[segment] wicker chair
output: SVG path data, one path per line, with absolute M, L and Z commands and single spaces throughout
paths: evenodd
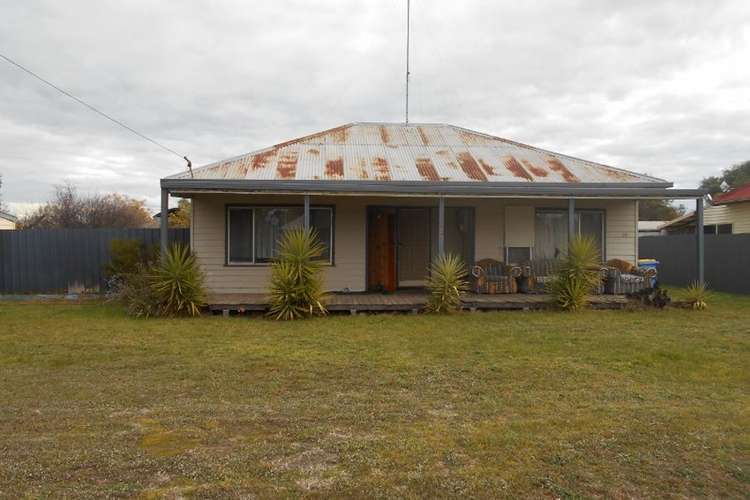
M 651 287 L 651 279 L 656 276 L 656 270 L 651 268 L 647 269 L 636 268 L 632 269 L 628 272 L 624 272 L 616 267 L 609 266 L 607 269 L 607 276 L 604 282 L 604 293 L 620 295 L 636 293 L 644 289 Z
M 544 259 L 536 259 L 522 263 L 522 276 L 527 279 L 526 286 L 526 291 L 530 293 L 544 293 L 546 284 L 551 281 L 559 264 L 559 260 L 546 258 Z
M 526 292 L 531 293 L 545 293 L 547 284 L 553 279 L 560 262 L 558 259 L 538 259 L 526 262 L 522 266 L 522 276 L 527 278 Z M 608 268 L 604 266 L 597 268 L 601 278 L 598 285 L 593 291 L 594 294 L 603 294 L 605 290 L 605 281 L 608 274 Z
M 473 266 L 471 273 L 473 277 L 473 288 L 475 293 L 490 294 L 517 293 L 517 285 L 516 278 L 521 275 L 521 267 L 513 265 L 507 265 L 499 261 L 492 259 L 482 259 Z

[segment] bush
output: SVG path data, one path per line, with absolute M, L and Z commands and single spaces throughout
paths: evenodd
M 467 274 L 467 268 L 459 256 L 451 254 L 444 254 L 436 258 L 431 264 L 427 287 L 429 294 L 426 310 L 430 312 L 439 313 L 448 313 L 458 311 L 461 306 L 461 297 L 468 289 Z
M 139 263 L 136 267 L 135 271 L 128 274 L 123 278 L 115 296 L 124 306 L 129 315 L 137 317 L 148 317 L 160 315 L 160 300 L 153 286 L 153 276 L 151 267 L 144 264 Z
M 286 231 L 281 238 L 279 256 L 272 264 L 270 288 L 270 306 L 268 315 L 277 320 L 291 320 L 309 317 L 318 314 L 323 315 L 327 313 L 324 303 L 325 295 L 323 291 L 323 284 L 321 264 L 317 259 L 323 254 L 324 248 L 314 229 L 295 228 Z
M 194 316 L 200 314 L 200 309 L 205 303 L 206 294 L 204 284 L 204 277 L 195 257 L 185 245 L 177 244 L 170 247 L 166 253 L 153 270 L 151 286 L 157 299 L 159 314 L 166 315 L 178 315 L 183 314 Z
M 707 309 L 707 301 L 709 294 L 707 287 L 704 283 L 694 281 L 687 287 L 685 301 L 695 310 L 703 310 Z
M 105 272 L 108 278 L 116 278 L 135 273 L 138 269 L 139 264 L 144 263 L 144 249 L 143 244 L 140 240 L 132 239 L 113 239 L 110 244 L 111 261 L 105 267 Z
M 601 279 L 600 268 L 600 256 L 598 248 L 593 239 L 586 237 L 577 237 L 570 242 L 567 253 L 560 262 L 556 273 L 548 285 L 547 289 L 555 298 L 558 305 L 565 310 L 572 311 L 577 311 L 585 307 L 588 302 L 588 297 L 598 285 Z

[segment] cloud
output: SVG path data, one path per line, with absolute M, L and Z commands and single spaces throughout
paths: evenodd
M 668 178 L 681 187 L 693 187 L 703 178 L 750 157 L 750 102 L 746 98 L 750 67 L 750 4 L 743 0 L 721 2 L 635 1 L 460 2 L 413 0 L 412 5 L 412 51 L 411 120 L 452 123 L 596 161 Z M 402 121 L 404 100 L 405 1 L 252 2 L 38 1 L 0 3 L 0 46 L 8 55 L 149 136 L 190 157 L 196 166 L 351 121 Z M 54 186 L 70 179 L 85 192 L 121 192 L 147 201 L 152 210 L 158 208 L 158 178 L 184 169 L 184 162 L 94 114 L 3 62 L 0 66 L 0 170 L 4 202 L 29 205 L 47 199 Z

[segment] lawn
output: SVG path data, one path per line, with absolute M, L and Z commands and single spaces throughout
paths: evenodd
M 0 304 L 0 496 L 199 496 L 435 497 L 470 496 L 543 497 L 750 496 L 750 297 L 717 295 L 708 311 L 590 311 L 579 314 L 548 312 L 467 313 L 448 317 L 400 315 L 340 316 L 283 324 L 262 319 L 207 317 L 188 319 L 133 320 L 111 305 L 96 304 Z

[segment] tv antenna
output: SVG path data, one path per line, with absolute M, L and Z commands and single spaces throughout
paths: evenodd
M 409 55 L 410 33 L 410 0 L 407 0 L 407 14 L 406 18 L 407 22 L 406 31 L 406 90 L 405 94 L 406 96 L 405 103 L 405 124 L 409 124 L 409 78 L 410 74 L 409 67 Z

